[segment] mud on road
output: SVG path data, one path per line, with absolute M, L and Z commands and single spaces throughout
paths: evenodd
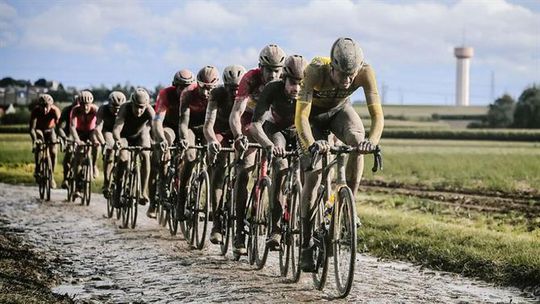
M 210 246 L 202 251 L 190 250 L 183 238 L 170 236 L 167 230 L 157 225 L 156 221 L 144 217 L 145 207 L 141 208 L 136 229 L 119 229 L 117 220 L 104 218 L 105 202 L 99 195 L 95 194 L 89 207 L 63 202 L 65 193 L 59 189 L 53 192 L 52 202 L 43 203 L 36 199 L 38 190 L 34 187 L 14 186 L 0 183 L 0 217 L 7 221 L 10 228 L 25 230 L 24 238 L 41 253 L 58 262 L 60 266 L 54 271 L 63 281 L 52 290 L 60 294 L 69 294 L 79 303 L 124 303 L 224 302 L 310 302 L 333 301 L 335 287 L 331 279 L 323 293 L 313 289 L 310 276 L 304 274 L 299 283 L 290 283 L 279 277 L 277 253 L 272 253 L 265 268 L 259 272 L 255 270 L 244 260 L 237 262 L 231 260 L 230 256 L 220 257 L 217 246 Z M 535 303 L 535 299 L 529 297 L 516 288 L 499 287 L 483 282 L 461 277 L 455 274 L 422 269 L 407 263 L 384 261 L 365 255 L 359 255 L 354 285 L 350 296 L 341 302 L 390 303 Z

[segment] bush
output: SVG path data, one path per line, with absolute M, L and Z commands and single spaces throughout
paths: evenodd
M 28 124 L 30 119 L 31 112 L 26 108 L 19 108 L 18 107 L 17 112 L 4 115 L 1 119 L 1 123 L 4 125 L 23 124 Z
M 422 139 L 442 139 L 465 140 L 491 140 L 514 141 L 540 141 L 540 131 L 534 130 L 513 130 L 509 129 L 497 130 L 484 129 L 468 130 L 433 130 L 429 129 L 407 130 L 399 130 L 385 129 L 382 134 L 382 138 L 399 138 Z

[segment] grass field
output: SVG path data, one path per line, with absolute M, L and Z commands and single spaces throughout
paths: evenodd
M 488 110 L 488 106 L 441 106 L 419 105 L 383 105 L 383 111 L 385 116 L 392 116 L 396 117 L 400 116 L 412 119 L 427 119 L 431 118 L 433 114 L 444 115 L 471 115 L 469 116 L 485 115 Z M 361 116 L 369 116 L 369 113 L 365 104 L 354 104 L 355 108 Z

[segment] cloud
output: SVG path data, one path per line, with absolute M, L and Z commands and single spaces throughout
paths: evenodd
M 17 37 L 16 28 L 16 24 L 18 16 L 15 8 L 4 2 L 0 2 L 0 48 L 4 48 L 12 44 L 16 41 Z

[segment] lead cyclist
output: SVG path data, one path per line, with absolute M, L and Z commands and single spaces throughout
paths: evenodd
M 352 38 L 339 38 L 333 44 L 330 57 L 315 57 L 305 70 L 295 113 L 295 125 L 304 154 L 302 158 L 302 163 L 305 173 L 305 180 L 301 198 L 301 213 L 303 233 L 302 251 L 300 265 L 303 272 L 312 272 L 316 271 L 313 256 L 313 246 L 309 213 L 314 203 L 321 180 L 321 160 L 314 164 L 311 169 L 309 150 L 316 149 L 323 153 L 327 152 L 330 148 L 325 135 L 328 130 L 345 144 L 358 147 L 359 151 L 350 153 L 346 168 L 346 176 L 347 184 L 355 196 L 363 171 L 363 154 L 370 151 L 379 143 L 384 124 L 384 118 L 373 68 L 365 62 L 362 50 Z M 371 127 L 368 140 L 366 139 L 363 123 L 351 104 L 350 97 L 359 87 L 363 88 L 371 120 Z

